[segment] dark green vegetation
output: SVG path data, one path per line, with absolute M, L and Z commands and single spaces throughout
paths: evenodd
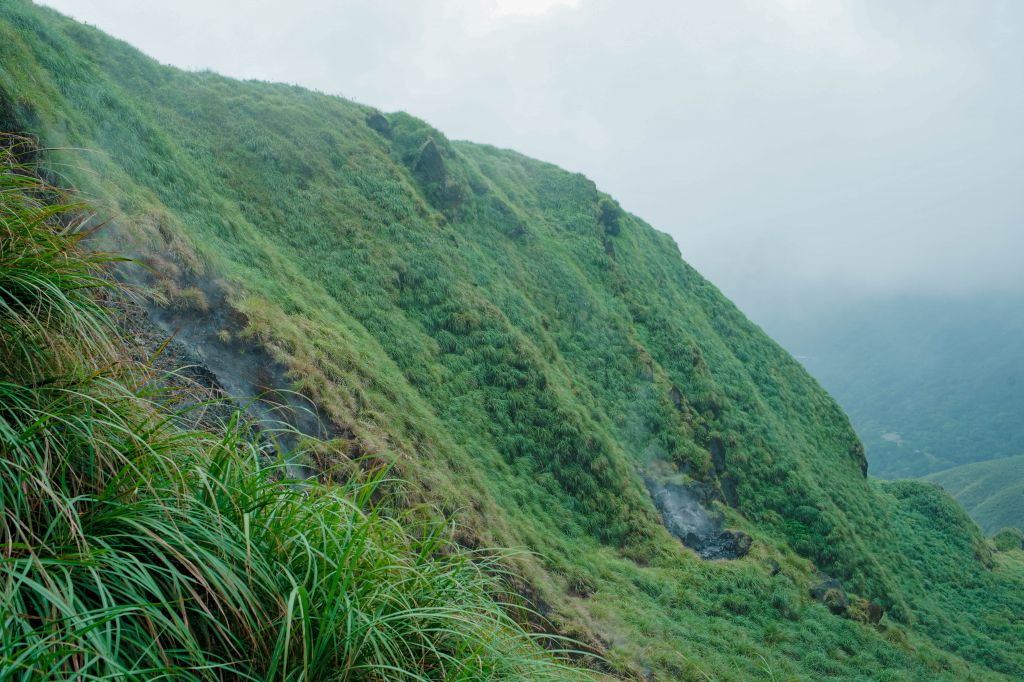
M 528 583 L 520 586 L 562 631 L 601 650 L 616 675 L 661 679 L 1011 679 L 1023 673 L 1024 555 L 1014 550 L 996 554 L 953 501 L 928 484 L 878 485 L 865 479 L 863 450 L 842 411 L 806 372 L 681 259 L 674 242 L 623 210 L 585 178 L 504 150 L 448 140 L 421 121 L 288 86 L 237 81 L 162 67 L 122 43 L 19 0 L 0 4 L 0 122 L 33 133 L 51 148 L 47 168 L 90 195 L 116 226 L 117 245 L 149 261 L 154 285 L 181 319 L 212 327 L 202 342 L 210 349 L 244 343 L 269 353 L 288 369 L 293 388 L 311 397 L 344 433 L 348 453 L 389 461 L 407 482 L 404 503 L 428 502 L 455 519 L 463 546 L 525 546 L 538 553 L 511 562 Z M 682 483 L 699 479 L 721 500 L 729 523 L 755 540 L 745 559 L 705 563 L 666 533 L 642 477 Z M 809 597 L 816 567 L 842 580 L 855 599 L 843 618 Z M 867 598 L 886 608 L 881 623 L 871 624 Z
M 0 145 L 0 465 L 0 539 L 0 677 L 4 679 L 116 679 L 389 680 L 572 679 L 582 677 L 547 653 L 506 611 L 507 587 L 495 576 L 500 556 L 459 550 L 447 538 L 447 528 L 422 516 L 389 516 L 368 503 L 379 487 L 379 477 L 337 485 L 286 485 L 260 462 L 259 446 L 234 419 L 218 434 L 182 428 L 190 415 L 159 401 L 161 377 L 126 361 L 106 308 L 96 294 L 111 287 L 101 276 L 106 257 L 80 251 L 81 225 L 72 218 L 80 208 L 56 203 L 60 196 L 37 181 Z
M 1008 527 L 1010 528 L 1004 528 L 996 533 L 993 537 L 993 545 L 1000 551 L 1011 551 L 1020 549 L 1024 549 L 1024 532 L 1016 528 Z
M 963 297 L 911 297 L 871 300 L 848 304 L 841 301 L 802 320 L 776 321 L 774 326 L 783 345 L 797 355 L 846 410 L 866 446 L 871 474 L 886 478 L 922 476 L 963 464 L 1017 455 L 1024 450 L 1024 297 L 1007 294 Z
M 991 534 L 1005 527 L 1014 527 L 1024 531 L 1024 455 L 965 465 L 931 475 L 927 478 L 938 484 L 956 498 L 985 532 Z

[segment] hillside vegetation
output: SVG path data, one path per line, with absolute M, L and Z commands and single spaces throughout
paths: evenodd
M 1024 531 L 1024 455 L 965 465 L 930 475 L 928 479 L 938 484 L 957 500 L 986 533 L 992 534 L 1003 528 L 1010 527 Z
M 976 527 L 937 486 L 918 483 L 879 484 L 866 478 L 863 448 L 839 407 L 802 368 L 684 261 L 672 240 L 627 212 L 585 178 L 506 150 L 449 140 L 422 121 L 287 85 L 240 81 L 161 66 L 126 45 L 22 0 L 0 4 L 0 127 L 36 134 L 47 148 L 46 172 L 89 196 L 112 225 L 95 242 L 137 257 L 149 266 L 146 276 L 124 274 L 162 297 L 152 314 L 194 347 L 224 382 L 260 389 L 289 388 L 315 402 L 316 428 L 335 438 L 333 451 L 314 450 L 304 461 L 326 479 L 371 463 L 388 463 L 408 485 L 385 488 L 404 507 L 427 503 L 452 519 L 460 547 L 513 546 L 532 550 L 503 562 L 524 579 L 515 585 L 557 628 L 603 654 L 605 671 L 627 678 L 666 680 L 843 679 L 1012 679 L 1024 673 L 1024 581 L 1020 551 L 993 552 Z M 751 542 L 747 555 L 732 561 L 704 561 L 665 528 L 647 485 L 688 489 Z M 810 589 L 826 579 L 819 570 L 841 581 L 848 597 L 831 588 L 819 603 Z
M 463 551 L 450 543 L 445 526 L 425 519 L 415 535 L 406 531 L 410 518 L 384 515 L 382 506 L 369 504 L 380 481 L 351 479 L 345 485 L 289 484 L 280 480 L 280 465 L 266 465 L 263 446 L 236 416 L 215 433 L 187 429 L 190 411 L 163 401 L 162 376 L 129 361 L 112 324 L 111 282 L 102 276 L 108 257 L 81 251 L 80 206 L 57 203 L 62 195 L 43 185 L 16 158 L 25 146 L 0 137 L 0 504 L 2 524 L 0 679 L 393 680 L 568 679 L 583 678 L 547 651 L 506 611 L 507 585 L 494 574 L 499 556 Z

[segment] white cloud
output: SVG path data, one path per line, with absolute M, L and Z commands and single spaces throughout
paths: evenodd
M 580 4 L 580 0 L 484 0 L 492 15 L 499 17 L 540 17 L 545 15 L 557 8 L 577 8 Z
M 1024 233 L 1017 178 L 1024 176 L 1024 69 L 1024 2 L 999 0 L 977 5 L 950 0 L 915 3 L 863 0 L 474 0 L 360 2 L 332 0 L 176 0 L 173 4 L 132 0 L 50 0 L 46 3 L 97 24 L 168 63 L 219 70 L 229 75 L 296 82 L 391 110 L 402 109 L 422 117 L 453 137 L 506 146 L 589 175 L 626 207 L 677 238 L 686 258 L 742 304 L 780 292 L 842 287 L 852 290 L 980 290 L 997 287 L 1024 289 Z

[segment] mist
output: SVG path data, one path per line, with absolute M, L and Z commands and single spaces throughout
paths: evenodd
M 508 147 L 587 175 L 628 209 L 675 238 L 685 258 L 757 320 L 838 300 L 897 295 L 962 296 L 998 292 L 1024 293 L 1022 207 L 1024 91 L 1024 4 L 1012 2 L 850 2 L 839 0 L 769 0 L 734 2 L 567 0 L 447 0 L 440 2 L 345 3 L 322 0 L 141 3 L 131 0 L 50 0 L 44 3 L 124 39 L 161 61 L 189 69 L 209 69 L 234 77 L 290 82 L 424 118 L 450 137 Z

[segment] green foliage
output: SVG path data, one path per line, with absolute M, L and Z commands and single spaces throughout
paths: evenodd
M 1019 647 L 1008 643 L 1024 641 L 1024 624 L 1018 616 L 1024 611 L 1024 590 L 1020 590 L 1021 556 L 993 556 L 989 543 L 959 505 L 935 484 L 912 481 L 897 481 L 879 485 L 893 522 L 900 531 L 896 536 L 896 550 L 905 563 L 900 585 L 908 602 L 915 604 L 915 627 L 940 643 L 943 649 L 1013 678 L 1021 676 L 1022 653 Z
M 960 502 L 975 521 L 989 534 L 1005 527 L 1024 529 L 1024 455 L 975 463 L 954 468 L 926 477 L 941 486 Z
M 183 430 L 179 417 L 128 386 L 152 386 L 156 379 L 125 363 L 96 291 L 111 286 L 99 268 L 111 259 L 78 249 L 82 234 L 71 207 L 16 162 L 17 143 L 0 147 L 0 465 L 0 611 L 5 615 L 0 640 L 0 676 L 4 679 L 500 680 L 575 679 L 585 677 L 565 664 L 558 639 L 530 636 L 513 616 L 501 553 L 464 551 L 451 543 L 445 524 L 387 515 L 369 500 L 377 495 L 380 476 L 333 486 L 282 482 L 276 466 L 261 465 L 261 449 L 235 417 L 220 435 Z
M 349 430 L 362 453 L 389 462 L 410 482 L 404 502 L 430 501 L 454 517 L 464 546 L 513 545 L 536 551 L 513 560 L 526 582 L 519 586 L 545 604 L 559 629 L 603 650 L 613 673 L 659 679 L 874 679 L 882 669 L 895 679 L 1009 679 L 1024 669 L 1019 632 L 1010 617 L 1023 578 L 1014 557 L 986 553 L 985 541 L 941 494 L 878 487 L 863 476 L 864 452 L 843 412 L 806 372 L 684 261 L 672 240 L 621 209 L 585 178 L 509 151 L 449 140 L 421 121 L 288 86 L 248 82 L 166 68 L 93 30 L 17 0 L 0 5 L 0 82 L 20 125 L 51 146 L 46 166 L 100 201 L 115 228 L 112 239 L 152 265 L 170 292 L 217 283 L 227 294 L 218 313 L 245 321 L 230 335 L 260 345 L 288 369 L 293 388 L 315 399 L 326 415 Z M 649 471 L 700 481 L 727 502 L 728 522 L 756 539 L 749 555 L 737 562 L 702 562 L 665 531 L 642 482 Z M 886 608 L 881 627 L 840 618 L 807 596 L 817 568 L 841 579 L 846 590 Z M 967 586 L 951 570 L 955 563 L 973 577 Z M 921 519 L 936 510 L 941 526 Z
M 1016 528 L 1004 528 L 997 532 L 993 537 L 993 543 L 998 551 L 1008 551 L 1024 549 L 1024 532 Z

